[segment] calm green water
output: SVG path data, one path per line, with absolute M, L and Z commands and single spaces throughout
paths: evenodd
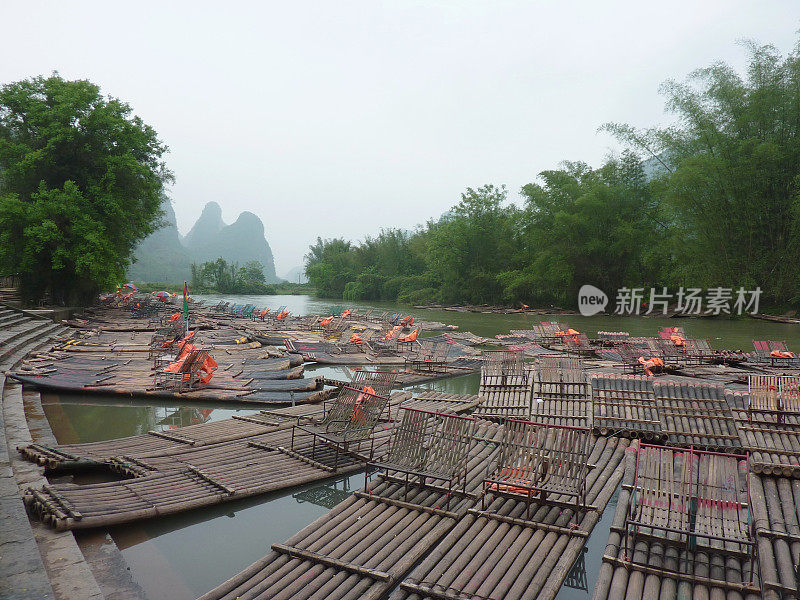
M 129 565 L 135 579 L 152 599 L 190 600 L 219 584 L 268 552 L 271 544 L 283 541 L 296 531 L 323 514 L 335 503 L 363 485 L 363 474 L 188 513 L 115 528 L 111 532 Z M 189 404 L 122 399 L 114 397 L 65 395 L 60 397 L 47 395 L 42 398 L 45 413 L 59 442 L 70 443 L 103 440 L 228 418 L 234 414 L 249 414 L 259 409 L 211 403 Z M 635 335 L 653 335 L 663 325 L 682 325 L 691 337 L 708 338 L 715 348 L 751 350 L 751 339 L 784 339 L 795 349 L 800 349 L 800 327 L 747 319 L 731 320 L 564 316 L 554 318 L 592 336 L 599 330 L 623 330 Z M 427 319 L 458 325 L 460 329 L 488 337 L 515 329 L 527 329 L 533 322 L 546 319 L 520 315 L 482 314 L 410 309 L 391 304 L 356 304 L 361 307 L 373 306 L 380 311 L 411 312 Z M 589 591 L 563 587 L 558 600 L 587 600 L 593 587 L 615 506 L 613 500 L 589 540 L 585 561 L 586 585 Z M 295 314 L 324 313 L 337 304 L 305 296 L 228 297 L 208 296 L 207 304 L 216 303 L 220 299 L 274 308 L 284 305 Z M 477 394 L 479 375 L 473 374 L 427 384 L 423 388 L 463 394 Z M 306 371 L 339 379 L 347 376 L 347 368 L 308 366 Z M 580 568 L 575 568 L 575 579 L 579 580 Z

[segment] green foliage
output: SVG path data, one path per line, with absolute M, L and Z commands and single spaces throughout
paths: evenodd
M 306 257 L 306 273 L 320 295 L 353 300 L 397 300 L 410 303 L 497 303 L 543 305 L 574 305 L 579 287 L 587 282 L 612 293 L 621 287 L 761 287 L 767 302 L 784 305 L 800 299 L 800 46 L 784 58 L 773 47 L 748 44 L 749 65 L 745 79 L 722 63 L 694 72 L 686 85 L 668 81 L 663 87 L 669 109 L 681 118 L 677 127 L 639 131 L 625 125 L 603 126 L 634 150 L 609 159 L 597 170 L 579 162 L 564 162 L 559 169 L 540 173 L 537 182 L 522 187 L 523 207 L 506 204 L 506 188 L 489 185 L 467 191 L 447 214 L 412 233 L 389 229 L 357 246 L 341 239 L 317 241 Z M 649 158 L 644 166 L 639 155 Z
M 343 240 L 318 240 L 307 256 L 307 274 L 320 295 L 353 300 L 389 300 L 415 304 L 438 303 L 573 303 L 581 284 L 588 282 L 614 289 L 632 277 L 658 270 L 649 267 L 647 258 L 658 239 L 657 210 L 644 179 L 640 162 L 633 154 L 610 160 L 597 172 L 580 163 L 566 163 L 562 170 L 541 173 L 542 185 L 533 184 L 523 187 L 524 209 L 506 203 L 506 188 L 489 185 L 465 191 L 459 203 L 440 219 L 411 234 L 388 230 L 356 247 Z
M 761 286 L 766 300 L 779 303 L 800 300 L 800 175 L 800 47 L 782 58 L 774 47 L 748 43 L 749 65 L 744 79 L 729 66 L 721 63 L 696 71 L 684 85 L 670 80 L 661 89 L 667 98 L 667 108 L 680 118 L 680 127 L 639 131 L 623 125 L 609 125 L 605 128 L 637 150 L 662 157 L 661 175 L 652 187 L 671 225 L 677 259 L 668 275 L 673 280 L 699 286 Z
M 48 290 L 59 303 L 87 302 L 100 288 L 109 288 L 121 281 L 136 242 L 152 232 L 158 223 L 163 185 L 172 178 L 160 157 L 168 150 L 158 139 L 154 130 L 133 115 L 130 106 L 116 99 L 103 97 L 98 87 L 87 81 L 67 81 L 55 75 L 11 83 L 0 88 L 0 273 L 21 275 L 23 297 L 29 300 L 39 298 Z
M 275 294 L 275 286 L 267 285 L 262 264 L 256 261 L 251 261 L 242 266 L 227 263 L 223 258 L 219 258 L 214 261 L 205 262 L 201 265 L 191 264 L 191 288 L 193 292 L 198 293 L 262 294 Z

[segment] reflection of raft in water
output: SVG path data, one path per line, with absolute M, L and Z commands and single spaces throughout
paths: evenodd
M 162 432 L 157 431 L 118 440 L 50 447 L 34 443 L 19 450 L 25 458 L 61 471 L 105 468 L 129 478 L 118 481 L 82 485 L 59 483 L 26 491 L 25 500 L 31 511 L 51 526 L 61 529 L 100 527 L 175 513 L 326 479 L 338 473 L 345 474 L 361 470 L 367 457 L 352 452 L 347 455 L 317 442 L 315 451 L 309 438 L 296 436 L 292 449 L 292 425 L 300 420 L 307 421 L 320 409 L 311 405 L 280 409 Z M 401 391 L 391 398 L 392 410 L 386 408 L 374 432 L 374 457 L 386 452 L 398 405 L 433 406 L 439 410 L 464 411 L 475 404 L 457 399 L 410 401 L 410 394 Z

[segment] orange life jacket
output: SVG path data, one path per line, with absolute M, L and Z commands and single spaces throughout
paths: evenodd
M 411 342 L 416 341 L 417 338 L 419 333 L 419 328 L 418 328 L 414 330 L 409 334 L 403 337 L 398 338 L 399 343 L 400 342 Z
M 380 341 L 388 341 L 392 339 L 399 334 L 399 333 L 403 326 L 395 326 L 380 339 Z
M 646 360 L 641 355 L 638 359 L 638 361 L 644 368 L 645 373 L 650 376 L 653 376 L 653 374 L 650 370 L 651 367 L 663 367 L 664 363 L 662 359 L 657 357 L 653 357 Z
M 205 374 L 200 376 L 200 380 L 204 383 L 208 383 L 211 379 L 214 373 L 218 367 L 218 363 L 208 354 L 200 368 Z
M 365 417 L 363 407 L 362 405 L 367 398 L 367 394 L 372 395 L 376 395 L 375 389 L 368 385 L 362 389 L 362 393 L 358 395 L 354 403 L 354 407 L 351 419 L 351 421 L 357 424 L 365 423 Z
M 189 355 L 194 348 L 193 344 L 185 343 L 181 351 L 176 358 L 176 360 L 165 368 L 165 371 L 171 373 L 177 373 L 180 371 Z

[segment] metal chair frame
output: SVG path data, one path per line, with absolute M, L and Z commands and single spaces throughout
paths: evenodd
M 484 481 L 484 492 L 482 496 L 482 508 L 485 509 L 485 498 L 489 494 L 526 501 L 528 519 L 533 501 L 562 506 L 579 511 L 591 510 L 595 508 L 586 504 L 586 481 L 589 468 L 588 462 L 591 433 L 589 428 L 557 425 L 517 419 L 509 419 L 506 424 L 498 462 L 492 472 L 487 471 Z M 572 501 L 552 500 L 551 495 L 571 497 Z
M 156 371 L 154 375 L 154 385 L 158 388 L 171 388 L 180 393 L 194 388 L 200 380 L 199 376 L 199 372 L 208 355 L 208 350 L 200 349 L 193 349 L 186 358 L 178 371 L 173 373 L 167 371 L 163 368 Z
M 746 464 L 749 458 L 748 454 L 731 454 L 645 444 L 636 449 L 636 462 L 630 504 L 625 520 L 625 555 L 629 561 L 633 561 L 633 549 L 638 538 L 642 537 L 686 549 L 686 561 L 692 552 L 713 547 L 712 542 L 723 542 L 718 551 L 750 558 L 751 569 L 754 563 L 756 546 L 754 521 L 750 501 L 749 476 L 746 471 L 742 482 L 739 465 L 743 460 Z M 706 540 L 706 545 L 699 545 L 697 540 Z M 707 479 L 701 482 L 701 470 Z M 715 522 L 718 516 L 723 523 Z
M 392 435 L 389 452 L 385 460 L 377 462 L 369 462 L 365 476 L 365 486 L 370 467 L 385 471 L 387 475 L 391 471 L 405 474 L 405 495 L 407 498 L 409 485 L 425 486 L 429 478 L 447 482 L 447 507 L 453 493 L 454 485 L 460 484 L 462 494 L 466 494 L 468 456 L 473 443 L 477 420 L 471 417 L 411 408 L 403 408 L 403 417 L 401 423 Z M 412 481 L 412 477 L 418 478 L 416 482 Z
M 312 460 L 316 459 L 317 438 L 321 439 L 323 444 L 336 450 L 334 471 L 338 470 L 340 453 L 362 458 L 356 453 L 361 450 L 361 443 L 367 440 L 371 440 L 369 460 L 373 458 L 374 450 L 374 437 L 372 433 L 389 400 L 388 396 L 373 394 L 363 390 L 348 386 L 344 386 L 333 405 L 325 414 L 322 419 L 309 425 L 295 425 L 292 430 L 291 449 L 295 451 L 295 438 L 298 430 L 312 436 Z M 357 442 L 358 449 L 352 452 L 350 445 Z
M 753 413 L 763 413 L 774 415 L 778 423 L 783 423 L 785 415 L 800 415 L 800 376 L 774 375 L 748 375 L 748 403 L 747 407 L 748 421 L 752 422 Z

